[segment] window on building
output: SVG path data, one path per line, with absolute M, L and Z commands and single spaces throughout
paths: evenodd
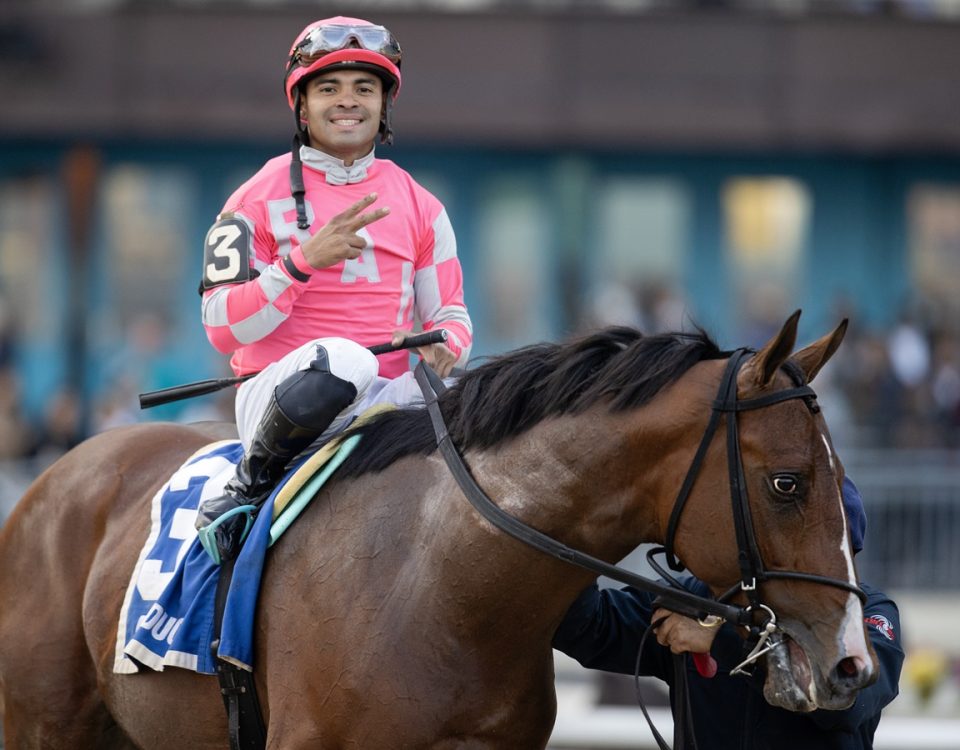
M 505 176 L 490 181 L 482 197 L 477 226 L 477 255 L 483 262 L 479 265 L 483 320 L 474 320 L 475 329 L 488 350 L 501 351 L 552 337 L 551 312 L 555 299 L 550 281 L 553 268 L 549 258 L 549 221 L 535 180 Z
M 918 183 L 910 189 L 907 199 L 907 211 L 909 227 L 909 256 L 914 285 L 919 299 L 945 321 L 956 320 L 960 311 L 960 184 Z
M 600 186 L 597 193 L 596 247 L 582 249 L 589 264 L 590 292 L 586 311 L 592 326 L 616 324 L 632 325 L 648 333 L 682 329 L 685 305 L 682 293 L 682 279 L 688 259 L 691 201 L 686 187 L 679 181 L 667 178 L 646 177 L 642 178 L 611 178 Z
M 795 178 L 781 176 L 743 177 L 730 178 L 723 186 L 721 199 L 724 213 L 725 238 L 732 299 L 738 307 L 734 312 L 741 336 L 745 336 L 744 344 L 761 345 L 783 322 L 803 292 L 804 255 L 807 247 L 812 215 L 812 197 L 806 185 Z
M 192 176 L 177 169 L 154 169 L 138 165 L 118 165 L 104 173 L 102 199 L 103 230 L 107 262 L 104 269 L 108 278 L 111 313 L 121 323 L 146 310 L 164 313 L 181 297 L 180 282 L 185 264 L 197 260 L 191 233 L 194 206 L 197 196 Z
M 25 426 L 13 416 L 20 410 L 37 418 L 59 386 L 63 373 L 62 341 L 64 306 L 62 260 L 56 256 L 59 208 L 57 187 L 53 175 L 38 174 L 0 178 L 0 382 L 3 391 L 0 408 L 6 415 L 0 428 L 0 459 L 15 456 L 26 447 L 28 436 Z
M 191 276 L 198 276 L 197 239 L 192 231 L 199 194 L 196 175 L 184 168 L 125 163 L 106 168 L 102 173 L 99 211 L 101 250 L 96 293 L 88 336 L 95 378 L 93 382 L 95 397 L 94 431 L 143 418 L 136 408 L 135 393 L 176 384 L 191 379 L 197 356 L 178 327 L 184 317 L 183 303 L 197 283 Z M 161 418 L 172 417 L 180 406 L 156 409 L 146 416 Z M 199 297 L 190 313 L 191 322 L 199 319 Z
M 53 259 L 55 218 L 58 213 L 56 194 L 52 179 L 48 174 L 0 179 L 0 338 L 15 337 L 34 341 L 54 337 L 59 324 L 59 308 L 51 302 L 59 297 L 54 286 L 58 275 L 52 271 L 60 265 Z

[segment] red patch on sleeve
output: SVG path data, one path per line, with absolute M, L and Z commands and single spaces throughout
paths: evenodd
M 895 641 L 895 633 L 892 623 L 883 615 L 876 614 L 864 618 L 864 622 L 869 626 L 874 628 L 890 641 Z

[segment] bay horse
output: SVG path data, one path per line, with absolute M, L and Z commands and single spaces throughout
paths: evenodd
M 551 638 L 565 611 L 594 575 L 537 552 L 491 527 L 467 502 L 440 456 L 425 409 L 403 409 L 374 419 L 357 449 L 267 557 L 256 623 L 255 678 L 272 748 L 544 748 L 556 715 Z M 176 668 L 130 675 L 112 673 L 121 600 L 149 527 L 150 498 L 190 454 L 229 432 L 229 426 L 149 423 L 100 433 L 68 453 L 36 479 L 0 533 L 0 695 L 7 748 L 225 748 L 228 744 L 225 714 L 216 678 Z M 468 371 L 439 400 L 450 431 L 476 480 L 503 510 L 570 546 L 613 563 L 644 542 L 663 542 L 674 499 L 707 424 L 727 357 L 703 332 L 644 336 L 631 329 L 612 327 L 563 344 L 541 344 L 506 353 Z M 840 497 L 842 470 L 820 412 L 798 397 L 736 415 L 743 472 L 759 551 L 769 569 L 792 569 L 857 583 Z M 763 603 L 775 611 L 789 646 L 768 662 L 766 697 L 789 709 L 845 708 L 876 675 L 876 658 L 866 641 L 860 600 L 849 590 L 812 581 L 773 579 L 760 584 Z M 710 440 L 673 541 L 683 563 L 718 595 L 740 581 L 723 438 Z M 793 386 L 785 362 L 811 381 L 841 342 L 846 324 L 793 355 L 799 311 L 740 369 L 735 386 L 739 399 L 757 398 Z

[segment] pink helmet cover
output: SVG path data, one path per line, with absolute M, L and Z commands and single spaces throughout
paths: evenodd
M 294 92 L 298 84 L 306 78 L 325 68 L 332 67 L 348 67 L 350 63 L 357 63 L 363 67 L 372 66 L 382 69 L 395 83 L 391 91 L 392 98 L 396 99 L 401 83 L 401 75 L 399 67 L 382 54 L 362 48 L 351 47 L 327 53 L 306 67 L 297 64 L 289 68 L 284 83 L 289 107 L 294 108 Z M 297 47 L 314 28 L 329 25 L 374 26 L 371 22 L 361 19 L 342 16 L 337 16 L 316 21 L 306 26 L 296 38 L 290 49 L 288 60 L 292 60 Z

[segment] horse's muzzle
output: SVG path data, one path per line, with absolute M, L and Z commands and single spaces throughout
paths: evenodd
M 840 710 L 848 708 L 854 703 L 858 691 L 876 680 L 876 671 L 871 661 L 857 656 L 845 656 L 826 672 L 811 663 L 806 652 L 798 642 L 789 636 L 784 636 L 767 655 L 767 678 L 764 685 L 764 698 L 772 705 L 796 712 L 809 712 L 817 709 Z

